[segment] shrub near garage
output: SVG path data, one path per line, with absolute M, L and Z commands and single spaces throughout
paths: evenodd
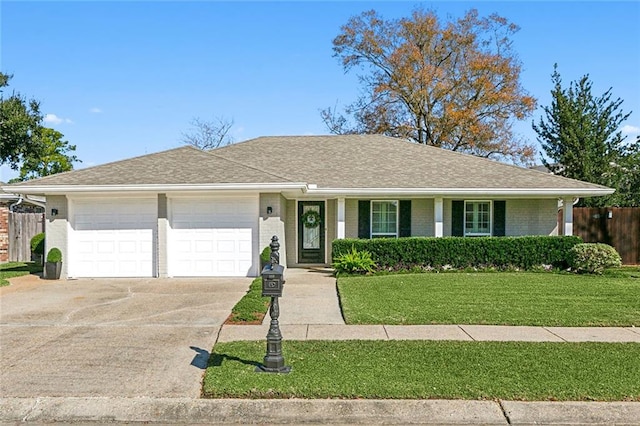
M 45 233 L 40 233 L 33 236 L 30 241 L 30 245 L 31 251 L 35 257 L 39 262 L 42 262 L 42 258 L 44 254 L 45 246 Z
M 569 264 L 572 269 L 579 273 L 602 274 L 606 268 L 621 266 L 621 257 L 614 248 L 606 244 L 598 243 L 584 243 L 575 245 L 569 252 Z
M 344 239 L 334 240 L 332 244 L 334 261 L 351 250 L 366 251 L 370 253 L 373 261 L 378 265 L 377 270 L 393 271 L 451 267 L 458 269 L 470 267 L 474 268 L 521 269 L 529 270 L 545 264 L 561 268 L 568 266 L 569 249 L 583 241 L 578 236 L 527 236 L 525 237 L 484 237 L 472 238 L 450 237 L 417 237 L 390 239 Z

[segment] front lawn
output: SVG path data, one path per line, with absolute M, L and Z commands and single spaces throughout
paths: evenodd
M 204 379 L 203 396 L 213 398 L 285 398 L 484 399 L 533 400 L 567 400 L 640 401 L 640 370 L 637 365 L 640 358 L 640 343 L 558 343 L 418 341 L 283 341 L 283 355 L 292 372 L 286 375 L 280 374 L 254 373 L 255 368 L 265 355 L 266 342 L 220 342 L 214 347 Z
M 432 273 L 338 278 L 338 288 L 344 317 L 348 324 L 478 324 L 556 326 L 640 326 L 640 274 L 637 269 L 629 268 L 600 276 L 548 273 Z
M 8 279 L 29 274 L 42 272 L 42 266 L 38 265 L 33 262 L 24 263 L 20 262 L 10 262 L 8 263 L 0 264 L 0 287 L 3 286 L 9 285 Z

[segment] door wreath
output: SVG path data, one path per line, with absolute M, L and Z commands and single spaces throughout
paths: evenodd
M 319 213 L 315 210 L 307 210 L 301 217 L 303 225 L 307 228 L 315 228 L 319 226 L 321 221 L 321 217 Z

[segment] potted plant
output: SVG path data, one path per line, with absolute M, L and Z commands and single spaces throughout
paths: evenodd
M 54 247 L 49 250 L 46 258 L 45 269 L 45 279 L 59 279 L 61 274 L 62 264 L 62 253 L 58 248 Z

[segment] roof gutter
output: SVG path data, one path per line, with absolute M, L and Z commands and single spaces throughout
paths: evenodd
M 461 197 L 468 196 L 478 196 L 531 197 L 583 197 L 608 195 L 614 193 L 614 189 L 604 187 L 600 188 L 560 188 L 556 189 L 548 188 L 449 188 L 445 189 L 439 188 L 370 188 L 318 189 L 310 186 L 306 191 L 307 195 L 315 196 L 382 196 L 389 195 L 412 196 L 457 196 Z
M 333 197 L 337 196 L 354 197 L 401 196 L 439 197 L 546 197 L 550 198 L 559 197 L 583 197 L 600 196 L 612 194 L 615 190 L 611 188 L 602 187 L 590 188 L 444 188 L 319 188 L 314 184 L 308 184 L 300 182 L 290 183 L 252 183 L 242 184 L 234 183 L 212 184 L 179 184 L 105 185 L 47 185 L 3 186 L 2 189 L 8 192 L 29 195 L 60 195 L 74 193 L 116 193 L 129 192 L 134 193 L 147 192 L 164 193 L 210 191 L 269 192 L 292 191 L 300 191 L 308 196 L 324 196 Z
M 161 192 L 165 193 L 178 192 L 213 191 L 276 191 L 297 190 L 306 191 L 307 187 L 306 183 L 275 183 L 271 184 L 257 183 L 240 184 L 236 183 L 223 184 L 178 184 L 168 185 L 164 184 L 120 185 L 45 185 L 38 186 L 36 185 L 22 186 L 3 186 L 2 189 L 8 192 L 23 194 L 30 194 L 34 195 L 41 194 L 58 195 L 73 193 L 94 193 L 149 192 Z

